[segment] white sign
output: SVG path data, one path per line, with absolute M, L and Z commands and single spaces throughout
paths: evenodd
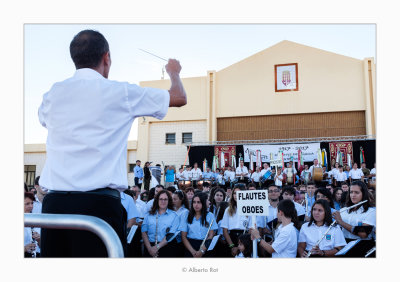
M 249 155 L 251 154 L 256 157 L 256 151 L 259 150 L 261 151 L 261 158 L 262 162 L 271 162 L 271 154 L 273 155 L 272 159 L 275 160 L 279 159 L 278 152 L 283 150 L 284 158 L 284 162 L 289 162 L 292 156 L 294 162 L 298 162 L 298 150 L 301 149 L 304 162 L 311 162 L 317 158 L 317 152 L 320 147 L 320 143 L 307 143 L 303 144 L 292 144 L 270 145 L 243 145 L 244 151 L 244 161 L 249 163 L 250 159 Z
M 278 166 L 282 166 L 282 160 L 278 159 L 279 160 L 274 160 L 270 161 L 270 165 L 271 167 Z
M 249 191 L 237 191 L 237 214 L 247 216 L 249 215 L 260 216 L 268 216 L 268 209 L 269 203 L 267 190 L 251 190 Z

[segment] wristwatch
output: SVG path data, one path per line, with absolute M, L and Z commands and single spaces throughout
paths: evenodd
M 203 255 L 204 253 L 206 252 L 202 249 L 200 250 Z
M 261 237 L 256 239 L 257 240 L 257 244 L 259 244 L 261 242 L 262 238 Z
M 158 243 L 156 246 L 157 250 L 158 249 L 160 248 Z

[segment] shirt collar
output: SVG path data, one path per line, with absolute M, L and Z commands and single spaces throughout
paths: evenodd
M 101 74 L 93 69 L 89 68 L 80 68 L 82 69 L 77 69 L 75 72 L 74 77 L 78 78 L 89 79 L 105 79 Z

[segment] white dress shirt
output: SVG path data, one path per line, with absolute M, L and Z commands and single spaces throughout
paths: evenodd
M 298 232 L 294 226 L 292 222 L 282 228 L 281 224 L 276 231 L 275 236 L 275 240 L 271 246 L 276 251 L 272 253 L 272 258 L 295 258 L 297 254 Z
M 49 91 L 43 96 L 43 100 L 38 112 L 40 122 L 48 131 L 46 147 L 46 162 L 40 177 L 40 185 L 50 190 L 73 191 L 88 191 L 100 188 L 109 187 L 123 191 L 128 187 L 127 168 L 127 140 L 134 118 L 142 116 L 149 116 L 161 119 L 167 114 L 169 103 L 169 94 L 167 90 L 151 88 L 143 88 L 137 85 L 109 80 L 93 69 L 85 68 L 76 70 L 74 76 L 61 82 L 55 83 Z
M 184 180 L 189 181 L 187 180 L 191 180 L 192 174 L 192 172 L 187 170 L 186 170 L 182 172 L 182 177 L 183 175 Z
M 259 182 L 260 180 L 261 175 L 262 177 L 261 172 L 253 172 L 251 176 L 251 179 L 255 182 Z
M 363 177 L 364 175 L 361 169 L 355 169 L 357 170 L 351 169 L 349 173 L 349 177 L 353 178 L 351 179 L 353 180 L 357 180 L 361 179 L 362 175 Z
M 240 166 L 236 168 L 236 174 L 240 174 L 244 173 L 244 177 L 248 177 L 248 172 L 249 174 L 247 167 L 245 166 L 242 167 Z
M 346 223 L 352 226 L 356 226 L 364 224 L 364 223 L 372 226 L 376 226 L 376 209 L 370 207 L 364 214 L 364 209 L 362 205 L 360 208 L 355 211 L 348 213 L 348 211 L 345 211 L 341 213 L 342 220 Z M 360 239 L 360 237 L 356 235 L 355 235 L 343 228 L 342 230 L 345 237 L 345 238 L 352 239 Z M 368 235 L 368 239 L 372 237 L 372 232 Z
M 345 181 L 347 180 L 347 176 L 345 172 L 344 171 L 342 172 L 338 172 L 336 176 L 336 180 L 339 181 Z
M 192 176 L 192 180 L 200 180 L 201 176 L 202 176 L 202 172 L 200 168 L 195 169 L 194 167 L 191 171 Z

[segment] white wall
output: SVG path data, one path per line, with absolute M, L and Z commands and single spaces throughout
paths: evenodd
M 159 163 L 160 165 L 162 160 L 167 165 L 174 165 L 177 167 L 183 165 L 187 154 L 187 145 L 182 143 L 182 132 L 192 132 L 192 142 L 203 142 L 207 140 L 206 125 L 206 121 L 193 121 L 171 122 L 150 123 L 149 144 L 149 160 L 141 160 L 142 162 L 149 161 L 153 162 L 152 165 Z M 170 144 L 166 145 L 165 142 L 166 133 L 176 133 L 176 144 Z
M 46 153 L 25 153 L 24 156 L 24 165 L 36 165 L 36 177 L 39 176 L 40 176 L 44 166 L 46 158 Z

